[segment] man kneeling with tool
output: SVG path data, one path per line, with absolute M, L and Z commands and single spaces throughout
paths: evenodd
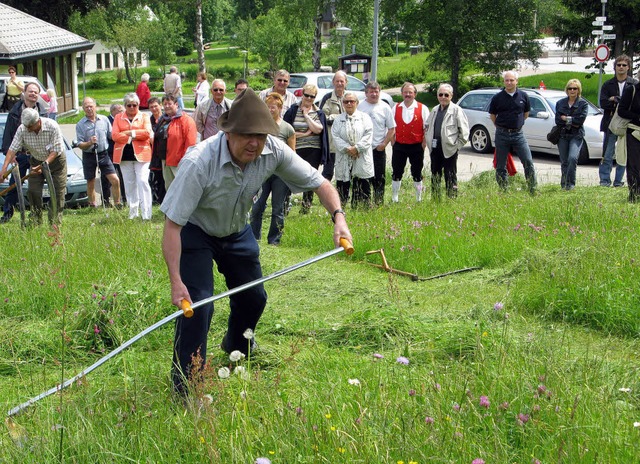
M 172 303 L 180 307 L 184 299 L 191 303 L 213 295 L 213 260 L 224 276 L 229 290 L 262 277 L 258 245 L 247 222 L 253 199 L 258 197 L 262 183 L 273 174 L 285 181 L 293 192 L 313 190 L 332 217 L 334 224 L 333 238 L 336 246 L 340 246 L 340 237 L 352 241 L 337 192 L 331 184 L 292 150 L 277 139 L 278 129 L 265 103 L 249 87 L 239 95 L 231 108 L 218 119 L 219 133 L 189 149 L 181 161 L 177 175 L 167 193 L 161 208 L 166 217 L 162 247 L 171 283 Z M 207 336 L 213 313 L 213 304 L 207 304 L 196 310 L 192 318 L 179 317 L 176 322 L 172 376 L 175 390 L 180 393 L 187 393 L 186 381 L 192 369 L 198 370 L 202 365 L 192 366 L 192 358 L 197 355 L 203 364 L 206 360 Z M 237 349 L 245 354 L 255 347 L 255 341 L 245 339 L 243 335 L 247 329 L 254 330 L 265 307 L 267 298 L 263 285 L 259 284 L 230 297 L 230 312 L 227 331 L 220 347 L 228 353 Z

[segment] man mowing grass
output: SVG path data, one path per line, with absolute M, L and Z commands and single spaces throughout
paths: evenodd
M 340 246 L 340 237 L 352 240 L 335 188 L 292 150 L 275 137 L 279 131 L 266 105 L 250 87 L 239 95 L 229 111 L 220 116 L 218 123 L 221 132 L 189 149 L 180 163 L 177 175 L 170 187 L 161 208 L 166 217 L 162 247 L 171 283 L 172 303 L 179 306 L 183 299 L 192 302 L 213 296 L 213 264 L 214 260 L 229 289 L 234 288 L 262 277 L 258 245 L 246 220 L 254 198 L 258 197 L 262 183 L 273 174 L 285 181 L 293 192 L 313 190 L 332 217 L 334 224 L 333 238 L 336 246 Z M 207 336 L 213 313 L 213 303 L 196 310 L 192 318 L 179 317 L 176 322 L 172 375 L 175 391 L 182 394 L 187 392 L 186 382 L 192 369 L 198 370 L 206 360 Z M 261 284 L 231 296 L 227 333 L 223 337 L 221 348 L 228 353 L 238 350 L 246 354 L 255 347 L 255 341 L 245 339 L 243 335 L 247 329 L 254 331 L 266 304 L 267 294 Z M 192 364 L 197 357 L 199 365 Z

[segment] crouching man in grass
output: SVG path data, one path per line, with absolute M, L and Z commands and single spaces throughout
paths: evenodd
M 177 175 L 167 193 L 161 208 L 166 217 L 162 246 L 171 284 L 172 303 L 178 306 L 183 299 L 193 302 L 213 296 L 213 264 L 214 260 L 229 289 L 234 288 L 262 277 L 258 245 L 247 222 L 248 213 L 264 181 L 274 174 L 286 182 L 293 192 L 313 190 L 334 220 L 333 238 L 337 247 L 341 237 L 352 240 L 336 189 L 290 148 L 277 139 L 278 129 L 266 105 L 249 87 L 238 96 L 230 110 L 220 116 L 218 124 L 221 132 L 189 149 L 181 161 Z M 207 336 L 213 313 L 213 303 L 197 308 L 192 318 L 179 317 L 176 322 L 172 376 L 175 391 L 182 394 L 187 392 L 186 382 L 192 370 L 198 371 L 206 360 Z M 255 341 L 242 337 L 247 329 L 254 331 L 268 300 L 263 285 L 257 285 L 231 297 L 227 332 L 223 338 L 221 348 L 228 353 L 238 350 L 246 354 L 255 347 Z

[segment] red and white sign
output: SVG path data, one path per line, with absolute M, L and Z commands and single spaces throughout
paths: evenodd
M 598 62 L 605 62 L 609 59 L 610 55 L 610 51 L 609 47 L 605 44 L 601 44 L 599 45 L 598 45 L 595 51 L 595 57 Z

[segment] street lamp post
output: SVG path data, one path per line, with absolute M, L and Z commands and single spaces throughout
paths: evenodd
M 243 55 L 243 78 L 246 79 L 247 64 L 248 52 L 247 50 L 241 50 L 241 52 Z
M 343 26 L 335 28 L 337 32 L 342 38 L 342 55 L 344 56 L 345 54 L 346 36 L 350 34 L 352 30 L 350 28 Z
M 398 54 L 398 37 L 400 32 L 401 32 L 400 30 L 396 30 L 395 32 L 396 38 L 396 44 L 395 42 L 396 48 L 396 57 Z

